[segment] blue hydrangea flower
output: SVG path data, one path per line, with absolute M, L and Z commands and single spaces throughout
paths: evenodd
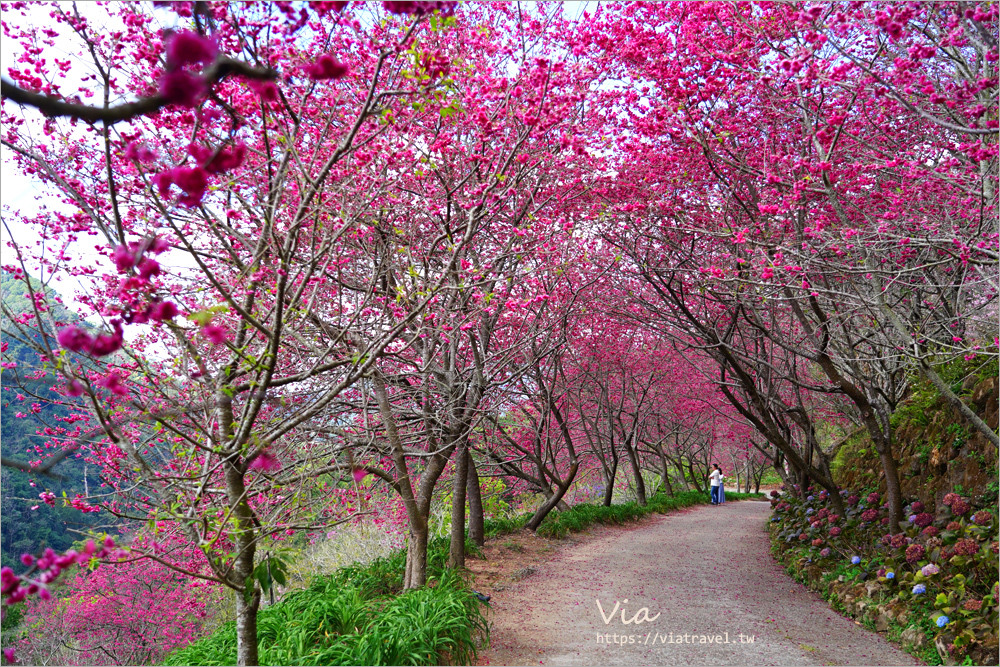
M 886 576 L 887 579 L 894 579 L 894 572 L 887 572 L 885 576 Z
M 807 497 L 807 501 L 811 501 L 814 500 L 814 496 L 811 495 Z
M 810 514 L 814 513 L 814 509 L 813 508 L 809 508 L 806 510 L 806 514 Z
M 916 595 L 920 595 L 926 593 L 926 586 L 923 584 L 916 584 L 912 589 L 912 594 Z
M 908 518 L 909 523 L 914 523 L 916 518 L 916 515 L 910 515 Z
M 950 619 L 946 616 L 942 615 L 937 619 L 936 623 L 939 628 L 942 628 L 950 622 Z
M 851 563 L 855 565 L 860 564 L 861 560 L 859 556 L 855 556 L 851 558 Z

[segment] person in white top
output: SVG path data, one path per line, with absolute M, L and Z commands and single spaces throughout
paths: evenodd
M 710 480 L 711 492 L 711 501 L 713 505 L 721 504 L 720 493 L 722 482 L 724 476 L 721 472 L 720 467 L 718 463 L 714 464 L 714 468 L 707 478 Z

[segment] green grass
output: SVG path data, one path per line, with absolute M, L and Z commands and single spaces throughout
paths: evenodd
M 694 491 L 686 491 L 669 496 L 658 493 L 649 499 L 647 506 L 643 507 L 633 502 L 606 507 L 601 505 L 581 504 L 563 512 L 552 512 L 542 523 L 537 532 L 541 536 L 561 538 L 573 532 L 580 532 L 595 524 L 618 525 L 637 520 L 652 513 L 665 513 L 689 506 L 708 503 L 710 499 L 708 494 Z M 726 492 L 726 501 L 736 501 L 754 497 L 761 498 L 762 494 L 745 494 L 734 492 Z
M 509 518 L 487 519 L 484 524 L 484 534 L 486 538 L 492 538 L 507 534 L 515 533 L 522 529 L 531 517 L 532 513 L 526 513 L 521 515 Z
M 428 546 L 429 587 L 401 592 L 406 552 L 401 550 L 363 566 L 346 566 L 330 576 L 317 577 L 308 588 L 288 594 L 281 602 L 261 610 L 258 616 L 258 641 L 260 664 L 265 665 L 407 665 L 468 664 L 475 661 L 478 637 L 488 638 L 488 627 L 479 601 L 456 573 L 445 568 L 448 545 L 447 539 L 436 539 Z M 165 665 L 233 665 L 236 660 L 236 625 L 230 621 L 214 633 L 168 656 Z

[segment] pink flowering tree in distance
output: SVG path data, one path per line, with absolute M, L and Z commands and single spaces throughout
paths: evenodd
M 106 563 L 73 585 L 61 631 L 78 642 L 114 635 L 115 660 L 157 659 L 137 638 L 159 608 L 188 604 L 177 576 L 229 590 L 235 598 L 239 664 L 257 664 L 256 615 L 263 594 L 282 578 L 291 535 L 315 536 L 373 510 L 369 495 L 387 500 L 408 534 L 405 587 L 425 585 L 431 507 L 441 485 L 450 484 L 453 567 L 463 567 L 466 520 L 474 539 L 483 535 L 479 475 L 502 475 L 510 488 L 537 492 L 543 501 L 527 526 L 533 530 L 586 479 L 601 479 L 605 504 L 624 483 L 645 503 L 648 479 L 702 489 L 711 462 L 752 477 L 768 462 L 792 485 L 824 487 L 838 511 L 842 501 L 819 436 L 821 424 L 865 429 L 881 459 L 891 522 L 904 518 L 890 418 L 907 393 L 912 372 L 920 373 L 989 440 L 999 440 L 942 378 L 943 365 L 960 360 L 972 368 L 997 358 L 997 4 L 988 2 L 790 4 L 608 3 L 571 21 L 561 6 L 433 2 L 120 3 L 95 7 L 4 3 L 4 36 L 19 52 L 3 79 L 2 143 L 12 165 L 39 184 L 45 196 L 36 212 L 5 212 L 3 271 L 22 283 L 31 311 L 4 314 L 4 334 L 30 346 L 36 359 L 3 357 L 4 369 L 49 384 L 70 416 L 42 431 L 37 446 L 3 462 L 43 476 L 69 455 L 101 468 L 102 485 L 67 503 L 144 530 L 127 539 L 130 558 L 152 564 L 158 592 L 124 589 L 120 610 L 102 619 L 86 597 L 121 571 Z M 24 573 L 2 572 L 5 599 L 51 598 L 50 585 L 71 565 L 122 557 L 114 541 L 81 553 L 26 555 Z
M 584 26 L 597 54 L 628 82 L 616 94 L 623 124 L 634 131 L 620 133 L 621 174 L 628 174 L 611 203 L 637 232 L 634 236 L 609 231 L 608 239 L 630 249 L 629 253 L 658 296 L 698 339 L 724 357 L 734 352 L 733 336 L 743 337 L 744 372 L 737 373 L 741 386 L 757 385 L 776 370 L 753 360 L 751 343 L 788 357 L 780 374 L 786 395 L 816 368 L 825 380 L 804 382 L 810 394 L 841 394 L 869 433 L 882 460 L 892 521 L 902 519 L 896 467 L 891 451 L 889 418 L 905 391 L 905 370 L 915 366 L 994 444 L 998 436 L 943 386 L 935 368 L 958 355 L 986 360 L 998 354 L 994 328 L 997 276 L 996 7 L 985 3 L 889 5 L 857 3 L 846 6 L 615 5 L 603 19 Z M 670 55 L 653 61 L 642 56 L 653 51 Z M 735 360 L 718 358 L 732 369 Z

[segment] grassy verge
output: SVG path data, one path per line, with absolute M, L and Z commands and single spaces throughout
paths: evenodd
M 645 507 L 633 502 L 606 507 L 598 505 L 586 504 L 577 505 L 567 511 L 551 513 L 540 526 L 537 532 L 541 536 L 561 538 L 572 532 L 580 532 L 595 524 L 618 525 L 634 521 L 653 513 L 662 514 L 679 509 L 709 502 L 709 494 L 693 491 L 686 491 L 669 496 L 659 493 L 653 496 Z M 745 494 L 733 492 L 726 492 L 726 501 L 736 501 L 752 498 L 763 498 L 762 494 Z
M 366 565 L 341 568 L 332 575 L 317 577 L 308 588 L 290 593 L 280 602 L 261 610 L 258 617 L 258 642 L 261 665 L 409 665 L 472 664 L 476 658 L 477 645 L 488 637 L 488 629 L 481 603 L 458 575 L 444 567 L 449 543 L 443 538 L 429 544 L 428 563 L 429 587 L 401 593 L 406 551 L 400 550 L 389 557 L 378 559 Z M 168 656 L 165 665 L 233 665 L 236 661 L 236 625 L 231 621 L 213 633 Z M 466 544 L 470 551 L 476 552 L 474 545 Z

